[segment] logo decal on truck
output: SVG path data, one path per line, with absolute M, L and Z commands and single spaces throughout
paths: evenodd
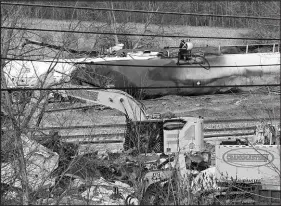
M 271 163 L 274 159 L 274 158 L 273 154 L 267 151 L 262 149 L 246 148 L 240 148 L 238 149 L 234 149 L 230 150 L 223 154 L 223 161 L 230 165 L 234 166 L 243 167 L 257 167 L 264 166 Z

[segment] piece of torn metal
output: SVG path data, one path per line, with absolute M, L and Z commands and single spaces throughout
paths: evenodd
M 51 172 L 58 167 L 59 155 L 56 153 L 45 147 L 33 140 L 24 135 L 21 136 L 23 147 L 24 155 L 26 163 L 26 168 L 29 187 L 34 191 L 40 187 L 45 186 L 44 187 L 53 185 L 55 180 L 50 177 Z M 15 160 L 14 162 L 2 163 L 1 166 L 1 183 L 9 184 L 9 185 L 20 188 L 22 187 L 19 172 L 19 168 Z
M 122 205 L 126 204 L 126 200 L 128 196 L 134 193 L 134 188 L 133 188 L 126 184 L 119 181 L 111 182 L 109 182 L 102 178 L 101 178 L 92 182 L 92 186 L 81 194 L 83 198 L 89 199 L 92 201 L 97 202 L 97 204 L 102 205 Z M 114 197 L 116 198 L 113 198 L 114 188 L 118 188 L 118 192 L 120 193 L 120 198 Z M 133 202 L 133 200 L 130 201 L 134 203 L 134 204 L 138 204 L 138 201 L 135 197 Z

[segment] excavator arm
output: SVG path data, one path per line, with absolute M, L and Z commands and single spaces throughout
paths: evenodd
M 77 88 L 77 90 L 74 89 L 68 90 L 66 88 L 65 93 L 69 96 L 74 97 L 89 102 L 102 105 L 119 110 L 120 111 L 127 116 L 130 120 L 135 121 L 143 121 L 147 119 L 147 116 L 145 111 L 145 107 L 131 96 L 128 94 L 122 91 L 113 89 L 101 89 L 97 88 L 96 90 L 91 89 L 94 87 L 88 87 L 73 85 L 65 85 L 62 87 Z

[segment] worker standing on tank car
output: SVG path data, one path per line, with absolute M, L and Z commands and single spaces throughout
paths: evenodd
M 187 41 L 181 40 L 181 42 L 179 48 L 178 60 L 177 64 L 179 64 L 179 61 L 180 59 L 184 59 L 185 61 L 190 59 L 191 55 L 191 51 L 193 47 L 193 45 L 190 41 L 190 39 L 187 39 Z
M 185 47 L 183 46 L 186 46 L 186 44 L 185 40 L 181 40 L 181 42 L 179 46 L 180 50 Z
M 178 58 L 178 60 L 177 64 L 179 64 L 179 60 L 183 58 L 181 57 L 186 53 L 187 49 L 187 45 L 185 41 L 186 40 L 181 40 L 179 47 Z

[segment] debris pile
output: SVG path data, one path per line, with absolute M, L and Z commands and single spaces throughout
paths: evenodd
M 155 199 L 152 204 L 167 201 L 174 201 L 177 194 L 177 190 L 170 191 L 172 187 L 175 189 L 178 183 L 174 181 L 174 175 L 178 175 L 175 169 L 175 165 L 176 156 L 163 154 L 159 155 L 155 153 L 147 154 L 138 154 L 134 148 L 128 150 L 121 153 L 103 152 L 93 151 L 95 152 L 78 155 L 78 144 L 61 142 L 60 137 L 56 131 L 47 139 L 34 141 L 23 135 L 22 140 L 27 167 L 28 182 L 30 190 L 30 203 L 41 204 L 59 205 L 63 204 L 76 205 L 92 204 L 105 205 L 138 205 L 142 203 L 151 203 L 150 200 L 154 195 Z M 18 167 L 14 164 L 9 162 L 1 163 L 1 185 L 6 187 L 6 191 L 4 187 L 5 198 L 15 199 L 20 197 L 22 187 L 18 171 Z M 196 194 L 201 191 L 216 189 L 218 188 L 214 179 L 215 167 L 206 169 L 190 156 L 190 160 L 197 162 L 197 167 L 202 168 L 195 170 L 191 169 L 192 174 L 191 185 L 192 194 Z M 12 185 L 13 191 L 10 190 Z
M 121 154 L 103 153 L 101 154 L 97 152 L 82 155 L 78 155 L 78 148 L 75 144 L 69 143 L 64 143 L 59 140 L 57 133 L 53 133 L 52 139 L 41 141 L 41 144 L 23 135 L 22 140 L 26 164 L 30 199 L 33 203 L 40 204 L 86 204 L 86 203 L 106 205 L 124 205 L 125 203 L 138 204 L 138 200 L 134 195 L 134 188 L 132 187 L 141 170 L 134 164 L 129 164 L 127 157 L 121 157 Z M 21 176 L 15 161 L 1 163 L 1 189 L 2 197 L 10 199 L 19 199 L 22 191 Z M 119 161 L 115 161 L 117 157 Z

